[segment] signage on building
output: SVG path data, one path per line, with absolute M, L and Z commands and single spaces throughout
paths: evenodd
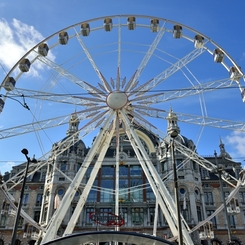
M 125 223 L 124 219 L 119 215 L 113 214 L 114 213 L 104 212 L 91 212 L 89 216 L 90 219 L 96 223 L 101 225 L 108 226 L 116 226 L 120 227 L 124 225 Z

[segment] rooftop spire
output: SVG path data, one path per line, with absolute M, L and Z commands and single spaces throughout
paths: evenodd
M 180 129 L 178 125 L 178 119 L 177 115 L 173 112 L 172 108 L 170 108 L 170 111 L 167 117 L 168 122 L 168 126 L 167 131 L 168 135 L 174 138 L 175 137 L 180 133 Z
M 77 132 L 78 130 L 78 126 L 80 122 L 79 118 L 77 116 L 76 112 L 72 114 L 70 119 L 69 122 L 69 129 L 68 129 L 66 134 L 69 135 L 71 135 Z
M 225 147 L 225 145 L 223 143 L 221 137 L 220 139 L 220 146 L 219 144 L 220 150 L 220 157 L 224 157 L 227 158 L 232 159 L 230 155 L 226 152 Z

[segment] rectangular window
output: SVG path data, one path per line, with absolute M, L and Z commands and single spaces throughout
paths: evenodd
M 111 191 L 112 190 L 114 186 L 114 182 L 113 179 L 102 179 L 101 185 L 102 189 L 100 192 L 100 202 L 112 202 L 113 198 L 113 195 Z
M 112 211 L 112 208 L 100 208 L 100 216 L 102 221 L 103 219 L 103 223 L 110 220 L 111 215 Z
M 23 197 L 22 201 L 22 205 L 25 205 L 23 206 L 28 205 L 29 201 L 29 194 L 24 194 Z
M 63 162 L 62 164 L 61 162 L 60 169 L 63 173 L 64 172 L 66 171 L 67 167 L 67 162 Z
M 236 228 L 235 219 L 234 215 L 230 215 L 228 216 L 230 220 L 230 227 L 232 228 Z
M 135 202 L 143 202 L 143 197 L 142 182 L 143 184 L 142 178 L 140 179 L 132 179 L 130 182 L 130 201 Z
M 46 172 L 42 172 L 41 175 L 41 181 L 45 181 L 46 177 Z
M 125 203 L 125 202 L 129 201 L 128 186 L 128 178 L 123 179 L 122 177 L 119 181 L 119 200 L 121 203 Z
M 19 217 L 18 224 L 19 227 L 22 227 L 24 222 L 24 221 L 23 217 Z
M 128 176 L 128 166 L 124 166 L 122 165 L 120 166 L 119 167 L 119 175 L 122 176 Z
M 132 224 L 139 225 L 143 224 L 144 218 L 144 212 L 143 208 L 133 208 L 131 209 L 132 217 L 131 215 L 132 223 Z
M 128 208 L 120 208 L 120 216 L 124 219 L 125 223 L 126 225 L 128 221 Z
M 214 227 L 217 227 L 217 223 L 215 215 L 210 221 L 212 222 Z M 206 210 L 206 213 L 208 217 L 214 213 L 214 210 Z
M 151 219 L 149 221 L 152 226 L 154 224 L 155 214 L 155 208 L 153 207 L 149 207 L 149 217 L 150 215 L 149 219 Z
M 87 202 L 96 202 L 97 200 L 97 191 L 92 187 L 90 190 L 89 194 L 87 198 Z M 97 186 L 98 185 L 98 181 L 96 179 L 93 185 Z
M 206 205 L 213 205 L 214 203 L 213 196 L 212 192 L 204 192 L 204 200 Z
M 112 166 L 102 166 L 101 173 L 103 177 L 113 177 L 114 175 L 115 168 Z
M 0 222 L 0 227 L 6 226 L 7 220 L 7 215 L 1 215 Z
M 197 206 L 197 215 L 198 221 L 202 221 L 203 220 L 202 217 L 201 207 L 199 206 Z
M 201 172 L 201 178 L 204 179 L 210 179 L 209 173 L 208 170 L 204 169 L 202 169 Z
M 38 193 L 37 195 L 36 202 L 36 206 L 41 206 L 42 202 L 43 194 L 42 193 Z
M 241 203 L 244 204 L 245 204 L 245 191 L 240 191 L 239 194 L 239 198 Z
M 90 218 L 90 214 L 96 210 L 93 208 L 86 208 L 86 223 L 89 224 L 93 223 L 93 222 Z
M 167 162 L 162 162 L 162 172 L 164 172 L 168 170 Z
M 176 166 L 178 169 L 182 169 L 183 170 L 183 168 L 182 168 L 183 166 L 183 162 L 182 164 L 183 160 L 181 159 L 176 159 Z
M 40 216 L 40 211 L 35 211 L 34 214 L 34 221 L 39 222 Z
M 193 162 L 193 168 L 194 170 L 198 170 L 198 164 L 197 163 L 193 161 L 192 164 Z
M 186 205 L 185 210 L 183 205 L 180 205 L 180 207 L 182 215 L 187 222 L 190 222 L 190 217 L 188 205 Z
M 146 190 L 146 196 L 147 200 L 146 201 L 151 203 L 155 202 L 156 199 L 154 193 L 151 188 L 152 187 L 148 187 Z
M 142 176 L 142 170 L 141 166 L 137 165 L 131 165 L 130 168 L 130 176 Z

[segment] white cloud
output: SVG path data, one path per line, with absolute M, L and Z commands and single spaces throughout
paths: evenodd
M 238 157 L 244 157 L 245 155 L 245 133 L 239 132 L 235 131 L 237 132 L 234 132 L 230 135 L 226 137 L 227 143 L 229 145 L 234 149 L 235 153 Z
M 36 30 L 33 26 L 30 26 L 14 18 L 10 24 L 4 19 L 0 19 L 0 34 L 1 32 L 0 41 L 0 61 L 2 66 L 8 70 L 12 68 L 21 58 L 25 53 L 38 43 L 44 39 L 41 33 Z M 31 68 L 29 74 L 33 76 L 39 76 L 38 70 L 45 68 L 40 62 L 36 62 Z M 50 51 L 49 54 L 49 58 L 54 61 L 54 57 Z M 33 55 L 29 55 L 28 57 L 30 61 L 33 57 Z
M 1 165 L 1 169 L 0 173 L 3 174 L 7 173 L 5 172 L 10 172 L 11 171 L 13 166 L 16 166 L 16 163 L 12 161 L 10 161 L 6 162 L 6 163 Z

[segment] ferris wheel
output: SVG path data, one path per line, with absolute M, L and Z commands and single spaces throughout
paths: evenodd
M 76 140 L 88 138 L 97 135 L 85 162 L 88 167 L 99 148 L 98 164 L 102 162 L 113 136 L 119 137 L 121 123 L 142 167 L 155 194 L 160 193 L 159 205 L 164 213 L 174 236 L 178 235 L 176 224 L 177 220 L 170 213 L 174 203 L 151 162 L 137 134 L 131 126 L 135 122 L 164 140 L 166 135 L 161 132 L 166 130 L 169 107 L 174 110 L 182 129 L 194 139 L 197 146 L 207 139 L 205 135 L 217 131 L 229 130 L 245 132 L 244 122 L 234 121 L 233 106 L 226 105 L 225 119 L 221 109 L 225 101 L 233 99 L 235 103 L 245 103 L 244 75 L 240 68 L 225 50 L 205 35 L 185 25 L 159 17 L 136 15 L 115 15 L 86 20 L 63 29 L 42 40 L 25 54 L 8 73 L 1 85 L 0 109 L 2 117 L 13 117 L 6 127 L 0 129 L 0 138 L 3 144 L 13 145 L 17 138 L 33 142 L 40 150 L 34 154 L 40 155 L 39 162 L 30 174 L 47 164 L 52 145 L 60 139 L 67 128 L 71 115 L 75 115 L 80 122 L 81 128 L 76 133 L 77 137 L 68 137 L 63 141 L 64 147 L 56 150 L 55 154 L 59 154 L 74 144 Z M 54 238 L 57 231 L 54 225 L 61 220 L 69 205 L 69 197 L 56 212 L 46 229 L 42 228 L 44 242 Z M 176 144 L 177 149 L 210 171 L 216 167 L 183 145 Z M 79 185 L 85 173 L 81 168 L 67 193 L 76 193 L 74 186 Z M 81 209 L 76 209 L 64 234 L 71 234 Z M 236 183 L 233 191 L 227 201 L 231 200 L 244 181 L 233 179 Z M 183 232 L 185 243 L 192 244 L 186 227 Z M 11 183 L 18 184 L 24 179 L 19 175 L 11 178 Z M 36 227 L 41 228 L 28 215 L 21 213 L 25 218 Z M 87 187 L 80 200 L 82 205 L 90 189 Z M 87 186 L 92 186 L 96 172 L 94 172 Z M 116 162 L 119 163 L 119 144 L 116 153 Z M 6 191 L 6 195 L 14 205 L 13 201 Z M 120 202 L 117 192 L 116 203 Z M 117 204 L 115 213 L 119 212 Z

